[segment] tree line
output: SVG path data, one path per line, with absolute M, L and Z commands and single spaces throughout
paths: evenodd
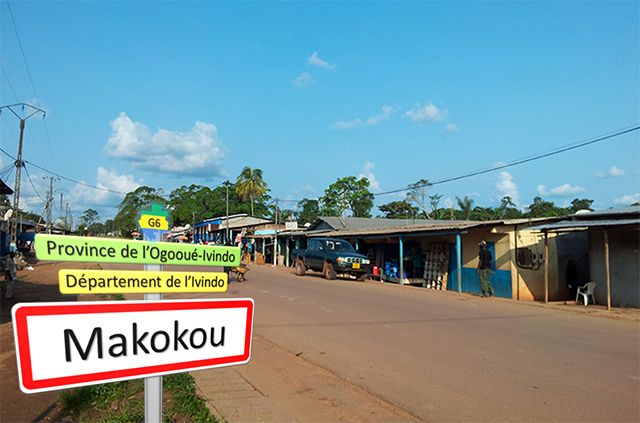
M 304 198 L 292 209 L 277 207 L 264 180 L 262 170 L 245 167 L 234 182 L 227 182 L 213 188 L 196 184 L 184 185 L 166 195 L 163 190 L 147 186 L 142 186 L 127 194 L 118 207 L 118 212 L 114 218 L 100 224 L 97 211 L 88 208 L 81 217 L 76 235 L 114 233 L 126 236 L 137 229 L 137 218 L 141 210 L 148 209 L 152 203 L 159 204 L 169 210 L 172 226 L 193 225 L 204 220 L 224 216 L 244 213 L 274 220 L 277 212 L 280 220 L 296 220 L 300 226 L 313 222 L 318 216 L 341 216 L 347 214 L 354 217 L 372 218 L 373 203 L 375 196 L 369 189 L 369 180 L 365 177 L 350 176 L 339 178 L 325 190 L 323 195 L 315 199 Z M 462 198 L 456 197 L 455 204 L 448 207 L 442 204 L 442 195 L 433 192 L 433 186 L 425 179 L 421 179 L 407 186 L 405 198 L 380 205 L 376 217 L 396 219 L 455 220 L 479 221 L 560 216 L 573 214 L 580 210 L 591 210 L 593 200 L 575 198 L 569 207 L 562 207 L 536 196 L 532 203 L 522 210 L 517 207 L 509 196 L 502 197 L 499 207 L 484 207 L 475 205 L 474 200 L 466 196 Z M 2 202 L 9 204 L 5 195 Z

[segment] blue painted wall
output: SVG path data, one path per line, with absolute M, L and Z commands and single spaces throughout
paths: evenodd
M 492 273 L 489 280 L 494 290 L 494 296 L 513 299 L 511 279 L 511 271 L 495 269 L 495 247 L 494 243 L 488 243 L 487 247 L 491 252 L 494 259 L 492 265 Z M 482 294 L 480 286 L 479 277 L 476 273 L 476 268 L 469 268 L 463 266 L 461 283 L 462 287 L 462 292 Z M 447 290 L 452 290 L 457 291 L 458 270 L 456 263 L 456 244 L 451 244 Z

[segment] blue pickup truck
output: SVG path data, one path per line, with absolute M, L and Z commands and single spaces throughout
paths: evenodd
M 354 250 L 350 243 L 342 239 L 322 238 L 313 238 L 309 241 L 307 250 L 299 249 L 293 250 L 292 256 L 296 261 L 296 274 L 302 276 L 306 273 L 307 269 L 323 273 L 326 279 L 331 280 L 335 279 L 337 274 L 354 275 L 359 281 L 363 281 L 368 273 L 371 263 L 368 257 L 358 253 Z

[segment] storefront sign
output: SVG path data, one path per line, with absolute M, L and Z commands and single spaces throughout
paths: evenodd
M 130 263 L 157 264 L 193 265 L 220 266 L 238 266 L 240 262 L 240 249 L 236 247 L 231 247 L 215 245 L 204 245 L 126 240 L 97 237 L 81 237 L 57 235 L 37 234 L 35 238 L 36 256 L 40 260 L 91 262 Z
M 17 361 L 21 390 L 26 394 L 110 382 L 247 363 L 250 359 L 254 309 L 253 299 L 225 299 L 216 300 L 97 302 L 83 302 L 18 304 L 12 308 Z
M 210 292 L 227 292 L 228 275 L 223 272 L 180 272 L 144 271 L 93 270 L 76 269 L 78 270 L 59 270 L 59 285 L 61 294 L 93 294 L 134 293 L 187 293 Z

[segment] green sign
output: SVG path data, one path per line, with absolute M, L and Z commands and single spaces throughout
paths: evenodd
M 57 235 L 37 234 L 35 238 L 36 257 L 40 260 L 87 262 L 130 263 L 151 264 L 188 265 L 213 266 L 240 266 L 241 252 L 239 247 L 233 247 L 214 245 L 204 245 L 112 239 L 99 237 L 81 237 Z

